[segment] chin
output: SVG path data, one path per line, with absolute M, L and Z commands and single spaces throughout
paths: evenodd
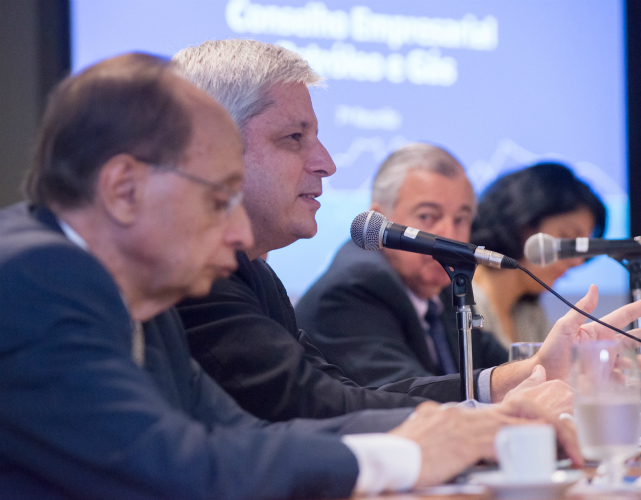
M 189 297 L 201 297 L 207 295 L 210 291 L 214 281 L 220 277 L 216 276 L 211 278 L 210 280 L 202 280 L 190 287 L 188 294 Z
M 297 239 L 309 239 L 313 237 L 317 234 L 317 225 L 315 220 L 310 224 L 301 225 L 296 228 L 295 234 Z
M 430 285 L 430 286 L 423 287 L 415 291 L 413 290 L 414 294 L 418 297 L 426 300 L 436 296 L 440 294 L 441 292 L 447 285 L 441 286 Z

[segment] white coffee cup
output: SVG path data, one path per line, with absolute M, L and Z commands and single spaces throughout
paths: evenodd
M 508 426 L 500 430 L 495 437 L 495 447 L 499 463 L 505 477 L 506 481 L 520 483 L 533 483 L 550 481 L 556 465 L 556 442 L 554 428 L 549 425 L 534 425 Z

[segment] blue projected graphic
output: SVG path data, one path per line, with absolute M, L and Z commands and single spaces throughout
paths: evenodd
M 628 217 L 624 88 L 623 3 L 619 0 L 558 0 L 554 2 L 498 0 L 367 1 L 363 0 L 298 1 L 294 0 L 72 0 L 73 67 L 77 70 L 106 57 L 135 49 L 171 56 L 182 48 L 210 39 L 241 37 L 276 43 L 301 53 L 326 80 L 327 88 L 311 90 L 320 128 L 319 136 L 337 164 L 337 173 L 324 181 L 317 237 L 271 253 L 268 259 L 295 300 L 325 269 L 337 248 L 348 238 L 352 217 L 369 207 L 369 191 L 374 172 L 389 152 L 410 141 L 427 141 L 445 147 L 461 160 L 478 193 L 499 175 L 541 160 L 558 160 L 569 164 L 601 197 L 608 206 L 608 238 L 627 237 Z M 627 271 L 608 258 L 598 258 L 570 272 L 555 285 L 560 292 L 580 296 L 595 282 L 604 295 L 623 296 L 627 289 Z

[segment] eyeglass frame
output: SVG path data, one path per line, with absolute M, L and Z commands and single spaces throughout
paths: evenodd
M 228 194 L 229 198 L 226 203 L 224 210 L 226 216 L 229 216 L 234 209 L 243 202 L 243 190 L 235 191 L 227 185 L 205 179 L 195 175 L 180 170 L 173 166 L 164 164 L 158 164 L 149 162 L 145 162 L 151 167 L 165 172 L 169 172 L 188 180 L 212 189 L 215 191 L 221 191 Z M 216 209 L 217 211 L 222 209 Z

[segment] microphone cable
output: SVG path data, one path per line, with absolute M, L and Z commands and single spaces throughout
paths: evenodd
M 528 270 L 519 265 L 516 268 L 524 272 L 568 306 L 588 318 L 614 331 L 638 342 L 641 343 L 641 339 L 622 330 L 606 323 L 586 312 L 578 308 L 563 297 L 543 282 Z

